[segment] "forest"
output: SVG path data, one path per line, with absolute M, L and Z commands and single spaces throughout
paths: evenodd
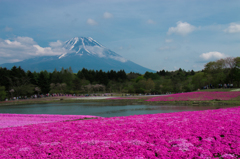
M 73 73 L 71 67 L 67 68 L 62 68 L 60 72 L 55 69 L 53 72 L 42 71 L 38 72 L 25 71 L 20 67 L 13 66 L 10 70 L 0 67 L 0 100 L 4 100 L 5 98 L 9 98 L 22 96 L 30 96 L 34 94 L 41 95 L 39 94 L 55 93 L 70 94 L 108 93 L 148 94 L 163 94 L 168 93 L 189 92 L 199 90 L 197 89 L 217 88 L 228 84 L 235 88 L 240 86 L 240 57 L 232 58 L 230 57 L 214 61 L 208 62 L 201 71 L 185 70 L 180 68 L 174 71 L 169 71 L 161 70 L 154 73 L 150 72 L 146 72 L 144 75 L 133 72 L 126 74 L 124 70 L 103 72 L 102 70 L 88 70 L 84 68 L 76 73 Z

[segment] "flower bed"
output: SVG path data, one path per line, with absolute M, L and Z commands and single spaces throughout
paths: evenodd
M 108 98 L 108 100 L 115 100 L 128 99 L 138 99 L 138 98 L 124 97 L 117 97 L 113 98 Z
M 160 96 L 156 97 L 146 100 L 147 101 L 200 101 L 215 100 L 229 100 L 236 97 L 240 96 L 240 92 L 192 92 L 188 93 L 183 93 L 173 94 L 165 96 Z
M 26 125 L 44 123 L 57 122 L 61 121 L 72 120 L 82 119 L 89 118 L 99 118 L 101 117 L 86 115 L 56 115 L 38 114 L 0 114 L 0 128 L 13 127 Z
M 0 158 L 215 158 L 236 158 L 240 157 L 240 107 L 232 108 L 190 112 L 185 112 L 158 114 L 138 115 L 123 117 L 116 117 L 63 122 L 47 123 L 7 128 L 0 128 Z

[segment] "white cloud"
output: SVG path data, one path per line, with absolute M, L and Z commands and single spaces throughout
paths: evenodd
M 168 43 L 170 43 L 174 41 L 171 39 L 166 39 L 165 42 Z
M 106 11 L 103 15 L 104 18 L 107 19 L 113 18 L 113 15 L 111 13 L 107 12 Z
M 0 56 L 1 58 L 0 63 L 4 63 L 21 61 L 25 59 L 34 58 L 32 57 L 41 56 L 48 56 L 59 55 L 63 54 L 67 52 L 62 46 L 62 43 L 59 41 L 55 42 L 51 42 L 49 47 L 42 47 L 37 44 L 32 38 L 28 37 L 18 37 L 11 40 L 8 39 L 4 40 L 0 39 Z
M 169 29 L 167 33 L 169 35 L 174 33 L 178 34 L 183 35 L 183 36 L 188 34 L 192 32 L 196 29 L 196 27 L 186 22 L 183 22 L 179 21 L 178 23 L 177 21 L 177 25 L 178 26 L 174 27 L 169 28 Z
M 30 44 L 36 44 L 36 43 L 32 38 L 28 37 L 18 37 L 14 39 L 16 41 L 26 45 L 28 44 L 32 45 Z
M 49 44 L 50 46 L 55 48 L 58 47 L 62 47 L 63 43 L 61 41 L 57 40 L 57 42 L 50 42 Z
M 155 24 L 156 22 L 150 19 L 146 22 L 149 24 Z
M 127 62 L 127 59 L 124 58 L 119 56 L 114 56 L 110 55 L 112 56 L 108 56 L 113 59 L 124 63 L 125 62 Z
M 110 56 L 104 53 L 105 50 L 106 49 L 98 46 L 85 46 L 87 50 L 88 50 L 92 53 L 96 55 L 101 58 L 110 58 L 121 62 L 125 62 L 128 61 L 124 58 L 120 56 L 116 56 L 110 55 Z
M 87 21 L 87 25 L 88 24 L 93 26 L 99 24 L 97 22 L 92 19 L 89 18 Z
M 231 23 L 228 28 L 224 30 L 225 32 L 232 33 L 240 33 L 240 24 L 235 23 Z
M 22 60 L 16 59 L 10 59 L 9 62 L 11 63 L 20 62 Z
M 13 29 L 7 26 L 6 26 L 4 30 L 7 32 L 9 32 L 13 30 Z
M 205 60 L 215 59 L 219 59 L 224 58 L 227 56 L 223 53 L 218 52 L 214 51 L 216 52 L 210 52 L 201 54 L 200 57 L 201 58 Z
M 97 55 L 97 56 L 101 58 L 101 57 L 105 57 L 107 56 L 103 54 L 104 50 L 104 48 L 97 46 L 85 46 L 87 50 L 88 50 L 92 53 Z

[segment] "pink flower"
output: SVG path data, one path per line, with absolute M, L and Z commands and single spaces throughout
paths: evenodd
M 4 114 L 0 114 L 0 124 L 8 124 L 7 120 L 11 121 L 9 125 L 14 127 L 4 127 L 0 128 L 0 158 L 94 158 L 239 158 L 240 150 L 240 107 L 212 110 L 156 114 L 136 115 L 123 117 L 100 118 L 89 120 L 74 120 L 81 118 L 80 116 L 42 115 L 38 115 Z M 28 121 L 35 122 L 31 125 Z M 43 121 L 46 123 L 41 123 Z

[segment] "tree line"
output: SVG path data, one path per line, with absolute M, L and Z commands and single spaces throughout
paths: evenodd
M 126 74 L 124 70 L 116 71 L 110 70 L 112 71 L 105 72 L 101 70 L 89 70 L 84 68 L 76 73 L 73 73 L 71 67 L 57 71 L 56 69 L 52 72 L 43 71 L 39 72 L 24 71 L 20 66 L 18 67 L 14 66 L 9 70 L 5 68 L 0 68 L 0 96 L 1 100 L 15 96 L 29 96 L 35 94 L 58 93 L 68 94 L 101 93 L 107 92 L 111 93 L 115 92 L 122 93 L 150 93 L 161 94 L 169 92 L 174 93 L 195 91 L 204 87 L 205 86 L 210 85 L 217 89 L 219 84 L 231 83 L 235 87 L 239 87 L 240 83 L 240 57 L 233 58 L 229 57 L 220 60 L 208 62 L 201 71 L 186 71 L 180 68 L 174 71 L 169 71 L 161 70 L 154 73 L 152 72 L 147 72 L 143 75 L 138 73 L 131 72 Z

